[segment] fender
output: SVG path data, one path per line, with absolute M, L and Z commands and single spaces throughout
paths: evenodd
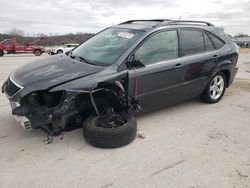
M 225 61 L 218 62 L 217 66 L 212 69 L 209 75 L 210 78 L 214 76 L 216 73 L 221 71 L 224 70 L 230 71 L 233 65 L 233 62 L 229 60 L 223 60 Z

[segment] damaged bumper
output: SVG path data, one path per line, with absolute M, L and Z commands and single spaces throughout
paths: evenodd
M 13 115 L 16 121 L 26 130 L 32 130 L 31 122 L 30 121 L 27 117 L 23 116 Z M 12 109 L 13 110 L 20 106 L 20 104 L 16 102 L 10 101 L 10 105 Z

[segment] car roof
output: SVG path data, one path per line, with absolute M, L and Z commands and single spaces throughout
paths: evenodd
M 147 31 L 155 31 L 167 28 L 193 28 L 206 30 L 216 35 L 225 41 L 230 41 L 227 36 L 224 32 L 224 28 L 214 26 L 212 23 L 204 21 L 190 20 L 178 20 L 160 19 L 154 19 L 150 20 L 130 20 L 119 24 L 112 27 L 126 29 L 138 30 Z

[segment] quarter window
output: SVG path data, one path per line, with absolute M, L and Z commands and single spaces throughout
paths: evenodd
M 135 53 L 135 60 L 139 61 L 145 65 L 151 64 L 167 60 L 177 58 L 178 56 L 178 37 L 176 29 L 171 31 L 166 31 L 158 33 L 149 38 Z
M 205 46 L 205 50 L 207 51 L 214 50 L 214 47 L 211 41 L 205 32 L 203 32 L 204 36 Z
M 221 48 L 224 44 L 224 42 L 222 41 L 216 36 L 210 33 L 207 33 L 209 37 L 212 41 L 215 48 L 217 49 Z
M 181 33 L 182 37 L 182 41 L 183 51 L 184 55 L 194 54 L 196 53 L 203 52 L 204 50 L 204 41 L 202 32 L 198 30 L 182 30 Z

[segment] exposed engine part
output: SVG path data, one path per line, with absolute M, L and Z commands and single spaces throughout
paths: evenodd
M 98 117 L 100 114 L 97 108 L 94 98 L 92 93 L 90 93 L 90 95 L 91 101 L 97 115 Z

